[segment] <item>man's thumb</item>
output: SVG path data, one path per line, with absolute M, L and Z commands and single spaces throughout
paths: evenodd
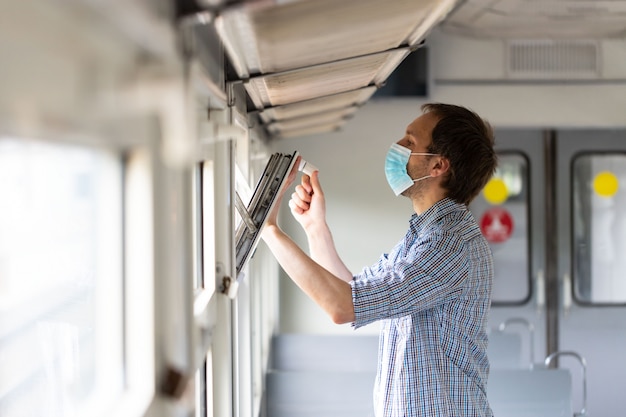
M 320 171 L 316 170 L 311 174 L 310 178 L 310 182 L 313 190 L 313 193 L 317 193 L 321 194 L 322 193 L 321 186 L 319 180 L 319 172 Z

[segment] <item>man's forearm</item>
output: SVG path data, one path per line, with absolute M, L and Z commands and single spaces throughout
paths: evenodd
M 353 275 L 345 265 L 339 256 L 334 243 L 330 230 L 325 223 L 323 226 L 306 232 L 310 251 L 312 259 L 321 265 L 335 275 L 344 281 L 349 282 L 353 279 Z
M 344 279 L 339 277 L 312 259 L 303 251 L 276 225 L 265 226 L 262 237 L 286 273 L 302 290 L 328 314 L 335 323 L 346 323 L 354 321 L 354 308 L 353 308 L 351 287 Z

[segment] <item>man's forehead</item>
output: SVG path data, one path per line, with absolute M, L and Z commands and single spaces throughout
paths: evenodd
M 407 126 L 406 130 L 406 134 L 412 136 L 416 138 L 421 138 L 430 141 L 431 134 L 433 129 L 437 123 L 438 119 L 433 113 L 425 113 L 414 120 Z

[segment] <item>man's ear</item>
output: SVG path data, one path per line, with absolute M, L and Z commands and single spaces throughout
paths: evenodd
M 450 162 L 447 158 L 443 157 L 439 157 L 433 166 L 431 170 L 431 175 L 434 177 L 441 176 L 445 174 L 449 171 L 450 167 Z

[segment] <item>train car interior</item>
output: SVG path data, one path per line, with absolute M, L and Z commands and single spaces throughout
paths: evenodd
M 494 126 L 499 168 L 469 207 L 493 253 L 495 275 L 489 317 L 489 375 L 486 393 L 495 417 L 623 417 L 626 413 L 626 231 L 626 0 L 0 0 L 0 417 L 373 417 L 372 393 L 375 381 L 380 327 L 377 322 L 359 329 L 333 323 L 286 275 L 260 236 L 269 212 L 278 206 L 280 227 L 306 251 L 307 237 L 277 195 L 292 192 L 286 179 L 293 168 L 305 173 L 318 170 L 326 201 L 327 220 L 343 262 L 354 273 L 373 263 L 403 236 L 413 209 L 408 200 L 394 197 L 385 180 L 384 159 L 389 146 L 400 139 L 425 102 L 453 103 L 473 109 Z

